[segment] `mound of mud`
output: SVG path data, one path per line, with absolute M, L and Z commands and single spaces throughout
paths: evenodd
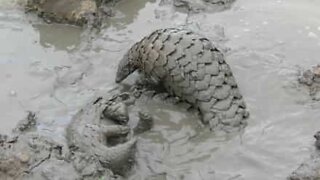
M 304 71 L 300 76 L 299 79 L 299 83 L 303 85 L 307 88 L 312 99 L 318 101 L 320 100 L 320 65 L 317 65 L 308 70 Z
M 98 25 L 103 17 L 104 16 L 111 16 L 111 10 L 106 7 L 104 3 L 108 2 L 96 0 L 54 0 L 56 1 L 48 0 L 28 0 L 26 6 L 26 10 L 27 12 L 31 11 L 36 12 L 38 16 L 44 19 L 48 23 L 54 22 L 55 23 L 60 23 L 71 24 L 81 26 L 88 24 Z
M 174 1 L 163 0 L 162 3 L 165 4 L 171 4 L 178 9 L 179 9 L 185 12 L 198 13 L 206 11 L 207 12 L 216 12 L 224 10 L 230 8 L 232 4 L 235 0 L 172 0 Z

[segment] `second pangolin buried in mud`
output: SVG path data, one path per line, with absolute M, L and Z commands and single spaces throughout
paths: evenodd
M 229 66 L 225 61 L 223 55 L 208 39 L 189 30 L 173 28 L 156 30 L 133 45 L 120 62 L 117 70 L 116 81 L 118 83 L 125 79 L 129 75 L 136 70 L 140 71 L 146 76 L 162 84 L 169 93 L 178 97 L 182 100 L 192 104 L 195 108 L 199 109 L 204 124 L 208 124 L 212 130 L 221 129 L 227 130 L 231 127 L 243 127 L 246 123 L 249 114 L 232 72 Z

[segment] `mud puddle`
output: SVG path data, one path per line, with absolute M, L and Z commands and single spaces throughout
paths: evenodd
M 5 1 L 1 1 L 0 6 L 0 46 L 1 62 L 0 78 L 2 83 L 0 93 L 2 101 L 0 103 L 2 118 L 2 125 L 0 129 L 2 133 L 8 133 L 14 126 L 18 120 L 22 119 L 25 115 L 25 111 L 33 109 L 30 106 L 29 102 L 33 99 L 42 94 L 46 94 L 51 91 L 55 76 L 56 67 L 63 66 L 67 66 L 71 64 L 67 50 L 74 48 L 79 44 L 79 38 L 74 36 L 80 35 L 80 31 L 72 27 L 64 26 L 66 27 L 51 25 L 40 25 L 36 18 L 32 17 L 26 17 L 21 8 L 15 5 Z
M 137 164 L 129 179 L 187 179 L 252 180 L 261 179 L 265 180 L 284 179 L 312 152 L 313 135 L 320 125 L 315 103 L 310 102 L 305 94 L 295 89 L 290 83 L 295 80 L 296 65 L 307 68 L 319 62 L 320 52 L 320 22 L 319 3 L 315 1 L 283 0 L 262 1 L 252 0 L 237 0 L 230 10 L 217 13 L 202 13 L 189 16 L 168 6 L 159 6 L 160 0 L 139 0 L 134 3 L 122 1 L 115 6 L 116 16 L 109 21 L 99 34 L 89 34 L 74 27 L 67 26 L 45 25 L 33 17 L 26 16 L 20 9 L 6 2 L 0 5 L 0 59 L 1 65 L 0 77 L 2 84 L 0 94 L 2 100 L 0 104 L 2 116 L 0 133 L 7 133 L 25 114 L 26 109 L 39 112 L 40 129 L 63 138 L 64 128 L 72 115 L 98 91 L 104 91 L 116 86 L 114 82 L 116 64 L 129 47 L 145 35 L 158 28 L 185 25 L 215 40 L 217 35 L 212 33 L 218 25 L 224 28 L 225 38 L 219 39 L 222 46 L 232 49 L 226 53 L 227 61 L 231 66 L 251 113 L 248 126 L 243 133 L 229 137 L 215 135 L 201 130 L 195 116 L 186 112 L 183 108 L 176 108 L 163 105 L 148 106 L 148 111 L 153 112 L 156 118 L 155 127 L 151 132 L 142 136 L 137 156 Z

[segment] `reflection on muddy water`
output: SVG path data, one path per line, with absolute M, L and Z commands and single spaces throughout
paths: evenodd
M 2 100 L 0 104 L 1 122 L 0 131 L 7 133 L 28 110 L 39 112 L 40 130 L 63 138 L 64 128 L 74 113 L 99 91 L 105 91 L 116 86 L 114 82 L 116 64 L 129 47 L 144 36 L 156 29 L 173 26 L 187 26 L 214 40 L 215 24 L 224 27 L 225 40 L 218 43 L 227 50 L 226 59 L 232 69 L 247 103 L 251 115 L 245 132 L 228 137 L 215 134 L 202 129 L 198 123 L 197 116 L 180 107 L 156 104 L 146 106 L 147 110 L 153 113 L 156 120 L 154 129 L 140 137 L 137 156 L 137 164 L 133 170 L 129 179 L 182 179 L 253 180 L 260 179 L 264 180 L 285 179 L 312 150 L 313 135 L 320 127 L 318 107 L 316 101 L 311 103 L 306 95 L 291 85 L 296 79 L 297 66 L 307 68 L 318 63 L 320 55 L 320 20 L 319 1 L 285 0 L 237 0 L 230 9 L 217 13 L 201 13 L 188 16 L 186 13 L 176 12 L 171 6 L 159 6 L 160 0 L 151 0 L 127 1 L 123 0 L 113 8 L 117 15 L 108 21 L 103 29 L 97 34 L 85 32 L 73 27 L 44 25 L 33 17 L 26 16 L 20 9 L 5 4 L 0 6 L 0 77 L 1 83 L 0 96 Z
M 75 48 L 80 44 L 81 40 L 81 35 L 82 31 L 80 28 L 72 26 L 53 24 L 54 25 L 41 24 L 37 24 L 33 26 L 39 33 L 39 43 L 44 47 L 53 47 L 57 50 L 71 50 Z

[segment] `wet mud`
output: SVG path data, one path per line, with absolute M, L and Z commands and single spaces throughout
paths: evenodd
M 209 10 L 202 10 L 198 13 L 189 13 L 185 9 L 181 10 L 173 5 L 165 5 L 158 0 L 121 1 L 115 4 L 116 15 L 108 19 L 97 34 L 65 25 L 46 24 L 15 6 L 15 1 L 0 1 L 0 37 L 1 67 L 0 78 L 3 84 L 0 93 L 2 98 L 0 111 L 2 116 L 0 131 L 9 134 L 15 123 L 29 110 L 37 112 L 37 130 L 40 147 L 64 147 L 68 152 L 65 130 L 75 115 L 84 105 L 93 100 L 98 92 L 105 92 L 117 86 L 114 82 L 118 62 L 131 46 L 145 36 L 157 29 L 172 27 L 186 27 L 204 35 L 225 54 L 225 60 L 230 66 L 250 112 L 247 126 L 243 132 L 234 134 L 221 135 L 207 131 L 196 114 L 182 105 L 171 104 L 163 101 L 154 101 L 147 97 L 143 97 L 136 102 L 137 107 L 152 115 L 154 122 L 141 129 L 152 129 L 139 134 L 140 128 L 134 128 L 139 121 L 138 115 L 129 115 L 128 127 L 138 135 L 135 163 L 127 178 L 132 180 L 149 179 L 217 179 L 221 180 L 238 179 L 253 180 L 260 179 L 265 180 L 284 179 L 306 159 L 314 151 L 312 133 L 319 129 L 318 101 L 296 101 L 304 97 L 298 87 L 303 86 L 309 99 L 308 85 L 290 86 L 285 83 L 298 82 L 295 65 L 307 69 L 318 63 L 319 51 L 319 13 L 317 1 L 283 0 L 260 1 L 254 0 L 239 0 L 232 2 L 230 7 L 218 13 L 213 13 Z M 42 165 L 34 162 L 35 167 L 28 177 L 35 179 L 53 178 L 52 172 L 70 179 L 79 175 L 71 160 L 67 165 L 61 160 L 59 151 L 54 150 L 50 159 L 46 161 L 48 153 L 44 153 L 34 160 Z M 28 171 L 29 164 L 24 164 L 28 158 L 9 155 L 15 159 L 20 159 L 15 166 Z M 127 139 L 109 138 L 108 146 L 115 146 L 120 142 L 127 142 Z M 4 171 L 12 177 L 18 170 L 11 166 Z M 33 153 L 28 146 L 22 145 L 28 152 Z M 18 146 L 14 152 L 21 151 Z M 129 77 L 129 83 L 135 77 Z M 10 137 L 8 142 L 15 142 Z M 218 29 L 220 36 L 215 35 Z M 111 170 L 105 174 L 112 174 Z M 66 168 L 55 168 L 59 166 Z
M 316 180 L 320 179 L 320 136 L 320 132 L 317 132 L 314 136 L 314 137 L 316 140 L 314 144 L 315 146 L 314 150 L 309 159 L 304 162 L 286 179 L 291 180 Z
M 0 177 L 4 179 L 42 179 L 46 178 L 51 179 L 55 177 L 71 179 L 75 177 L 68 177 L 76 174 L 70 164 L 64 161 L 66 149 L 64 145 L 53 140 L 52 138 L 41 135 L 37 132 L 37 123 L 36 114 L 29 112 L 28 116 L 18 124 L 16 128 L 13 130 L 13 134 L 9 136 L 5 135 L 1 135 L 0 150 Z M 55 172 L 51 171 L 53 167 L 57 170 Z M 63 173 L 59 172 L 66 171 Z
M 236 0 L 172 0 L 174 1 L 167 0 L 163 0 L 160 2 L 164 5 L 170 5 L 176 8 L 177 10 L 188 13 L 192 13 L 211 12 L 217 12 L 225 10 L 231 7 L 232 3 Z
M 66 129 L 66 142 L 62 141 L 56 141 L 44 134 L 37 133 L 37 117 L 33 112 L 29 112 L 28 116 L 17 125 L 11 136 L 0 135 L 0 177 L 6 179 L 92 179 L 122 179 L 127 176 L 135 162 L 135 158 L 137 135 L 144 133 L 152 128 L 153 121 L 151 116 L 145 113 L 140 112 L 138 116 L 139 121 L 135 127 L 131 129 L 127 124 L 129 120 L 129 116 L 126 103 L 132 104 L 133 97 L 128 94 L 120 94 L 112 96 L 111 94 L 105 97 L 97 97 L 85 107 L 78 112 Z
M 46 22 L 49 23 L 64 23 L 76 25 L 81 26 L 88 24 L 92 26 L 98 26 L 103 18 L 103 16 L 111 16 L 112 13 L 111 10 L 106 4 L 109 1 L 91 0 L 84 0 L 80 1 L 76 0 L 59 0 L 55 1 L 45 0 L 28 0 L 26 4 L 25 8 L 27 12 L 34 12 Z
M 318 131 L 314 136 L 315 140 L 314 147 L 310 156 L 306 161 L 299 165 L 299 167 L 286 179 L 291 180 L 315 180 L 320 179 L 320 132 Z M 301 93 L 306 92 L 309 97 L 312 101 L 312 102 L 316 102 L 320 100 L 320 65 L 316 65 L 315 67 L 314 65 L 311 69 L 305 70 L 301 70 L 300 68 L 298 76 L 299 89 L 306 90 L 304 91 L 300 91 Z
M 319 101 L 320 99 L 320 65 L 317 65 L 313 67 L 312 68 L 302 72 L 298 79 L 299 83 L 303 85 L 307 90 L 312 100 Z

